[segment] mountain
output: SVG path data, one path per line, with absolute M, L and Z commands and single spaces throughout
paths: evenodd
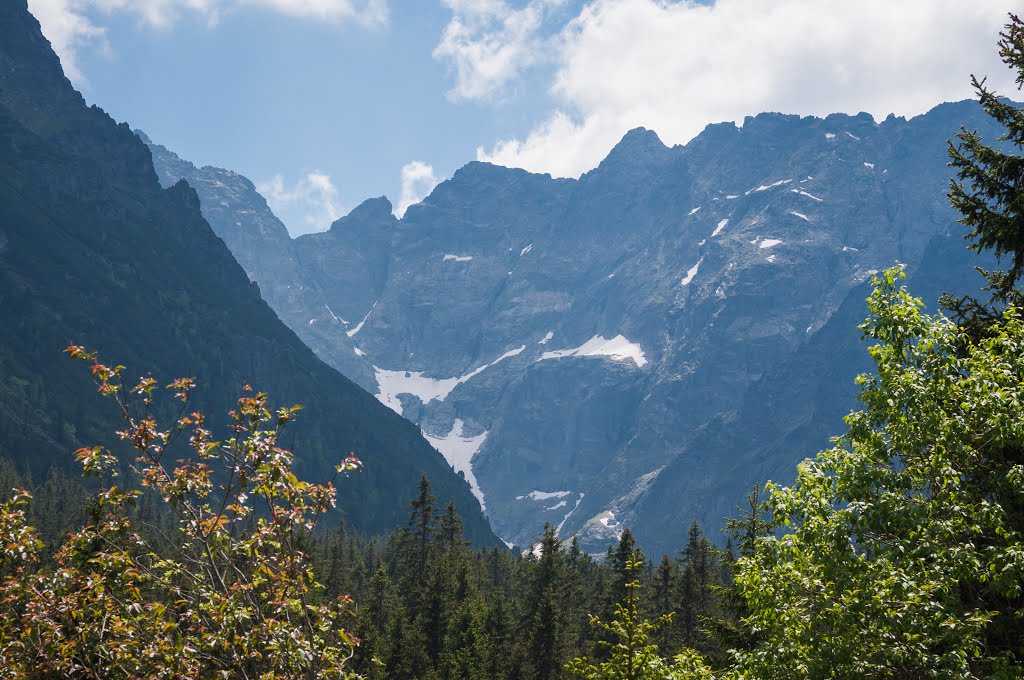
M 161 382 L 189 375 L 198 379 L 199 406 L 220 424 L 245 382 L 269 393 L 276 404 L 305 406 L 287 440 L 296 453 L 299 473 L 314 479 L 330 478 L 335 464 L 351 450 L 364 460 L 365 472 L 339 483 L 339 507 L 351 525 L 368 532 L 385 532 L 404 522 L 422 471 L 429 475 L 440 500 L 456 499 L 470 538 L 479 545 L 498 544 L 469 489 L 413 426 L 316 357 L 277 317 L 203 217 L 195 191 L 183 182 L 161 188 L 147 146 L 124 124 L 117 124 L 98 108 L 89 107 L 69 83 L 24 0 L 8 0 L 0 5 L 0 319 L 0 453 L 39 474 L 52 465 L 69 465 L 74 447 L 111 443 L 117 419 L 110 403 L 104 403 L 85 373 L 60 354 L 70 340 L 100 351 L 104 358 L 128 365 L 129 376 L 150 371 Z M 273 232 L 260 234 L 261 248 L 273 242 Z
M 321 233 L 283 241 L 284 229 L 252 186 L 229 196 L 224 170 L 191 167 L 162 147 L 152 145 L 156 166 L 165 185 L 183 178 L 197 188 L 203 211 L 284 321 L 323 358 L 419 427 L 471 483 L 501 538 L 524 545 L 550 521 L 563 537 L 576 533 L 597 551 L 628 525 L 655 554 L 680 544 L 692 519 L 715 531 L 755 483 L 792 480 L 795 463 L 824 447 L 856 404 L 853 377 L 870 366 L 856 326 L 864 318 L 871 274 L 900 260 L 908 266 L 911 288 L 932 303 L 943 289 L 974 291 L 982 284 L 947 201 L 946 141 L 963 124 L 993 139 L 998 133 L 974 102 L 939 105 L 912 120 L 891 116 L 878 124 L 869 114 L 804 117 L 765 113 L 736 124 L 711 125 L 689 144 L 669 148 L 649 129 L 631 130 L 597 168 L 574 181 L 476 162 L 464 167 L 398 220 L 385 199 L 371 199 Z

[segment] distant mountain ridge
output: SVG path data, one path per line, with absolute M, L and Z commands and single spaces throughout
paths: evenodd
M 339 506 L 351 527 L 381 534 L 405 522 L 422 471 L 430 476 L 439 499 L 455 498 L 470 538 L 479 545 L 498 545 L 467 484 L 456 476 L 415 428 L 315 356 L 275 315 L 200 212 L 197 193 L 183 181 L 161 188 L 148 149 L 126 124 L 116 124 L 99 107 L 88 107 L 69 83 L 24 0 L 8 0 L 0 5 L 0 319 L 0 454 L 39 474 L 52 465 L 71 465 L 75 447 L 100 444 L 116 448 L 114 430 L 118 420 L 110 404 L 98 397 L 87 375 L 60 354 L 71 340 L 101 352 L 104 358 L 128 365 L 129 379 L 149 370 L 160 382 L 191 375 L 198 380 L 197 405 L 222 425 L 244 382 L 269 392 L 276 405 L 305 405 L 286 441 L 295 450 L 300 473 L 317 480 L 329 479 L 337 462 L 352 450 L 365 461 L 365 472 L 339 484 Z M 259 236 L 266 244 L 274 236 L 269 232 Z
M 764 113 L 736 124 L 712 125 L 687 145 L 668 148 L 648 129 L 630 131 L 597 168 L 573 181 L 473 161 L 397 220 L 384 198 L 368 201 L 324 232 L 270 245 L 255 226 L 273 217 L 255 190 L 236 201 L 218 189 L 212 167 L 180 173 L 166 150 L 153 145 L 155 163 L 165 184 L 183 178 L 196 186 L 206 215 L 277 312 L 318 354 L 411 421 L 471 480 L 501 538 L 525 545 L 549 520 L 564 537 L 576 532 L 597 550 L 628 525 L 653 552 L 677 546 L 693 518 L 715 530 L 755 482 L 791 480 L 795 463 L 825 447 L 855 403 L 853 377 L 870 366 L 855 326 L 863 319 L 870 275 L 898 260 L 909 265 L 912 290 L 932 302 L 943 289 L 976 289 L 980 282 L 947 202 L 946 140 L 963 124 L 993 139 L 997 133 L 975 103 L 944 104 L 911 120 L 837 114 L 823 119 Z

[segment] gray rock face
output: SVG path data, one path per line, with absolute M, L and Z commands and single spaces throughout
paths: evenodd
M 601 548 L 628 525 L 652 552 L 678 546 L 693 518 L 715 530 L 755 482 L 792 479 L 794 463 L 823 447 L 855 404 L 852 378 L 867 365 L 855 325 L 866 315 L 863 303 L 871 273 L 900 261 L 928 273 L 919 286 L 936 290 L 954 267 L 971 272 L 948 202 L 945 142 L 962 123 L 995 137 L 976 104 L 946 104 L 910 121 L 892 117 L 877 125 L 869 115 L 817 118 L 760 114 L 742 125 L 712 125 L 687 145 L 667 148 L 647 129 L 629 132 L 599 167 L 575 181 L 471 162 L 396 221 L 385 198 L 368 201 L 324 232 L 286 242 L 262 225 L 273 217 L 247 181 L 238 192 L 212 168 L 196 170 L 152 146 L 161 178 L 185 178 L 197 188 L 205 214 L 283 320 L 322 357 L 421 428 L 481 497 L 496 532 L 510 543 L 525 545 L 550 521 L 563 537 L 578 533 L 590 547 Z

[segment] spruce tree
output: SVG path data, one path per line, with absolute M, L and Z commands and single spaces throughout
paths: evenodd
M 630 529 L 627 527 L 621 532 L 617 546 L 613 549 L 609 549 L 609 564 L 612 574 L 612 580 L 604 608 L 604 615 L 609 618 L 614 613 L 616 606 L 624 600 L 627 594 L 627 585 L 641 574 L 631 572 L 629 565 L 636 560 L 642 565 L 645 561 L 645 557 Z
M 410 504 L 411 512 L 407 527 L 408 537 L 405 554 L 407 559 L 405 565 L 409 573 L 414 579 L 423 574 L 427 564 L 431 545 L 431 541 L 435 528 L 436 507 L 435 503 L 436 499 L 431 492 L 429 479 L 423 474 L 419 483 L 419 494 Z
M 503 594 L 498 592 L 488 598 L 484 620 L 484 635 L 486 646 L 485 677 L 491 680 L 511 680 L 523 677 L 522 668 L 523 656 L 521 647 L 518 643 L 512 610 Z
M 553 680 L 560 677 L 565 657 L 564 641 L 565 625 L 562 609 L 562 589 L 564 581 L 564 565 L 560 542 L 551 524 L 546 524 L 540 543 L 540 557 L 533 566 L 530 597 L 525 621 L 528 632 L 527 662 L 530 669 L 529 676 L 535 680 Z
M 682 571 L 679 604 L 680 622 L 684 644 L 705 653 L 710 650 L 709 640 L 702 630 L 705 623 L 717 610 L 717 604 L 714 588 L 719 585 L 720 568 L 717 549 L 705 536 L 699 524 L 695 520 L 689 528 L 686 547 L 681 551 L 680 564 Z
M 674 613 L 675 594 L 679 577 L 679 571 L 677 563 L 666 554 L 661 561 L 655 571 L 653 582 L 652 609 L 656 617 L 660 619 Z M 669 653 L 678 646 L 679 639 L 673 621 L 669 620 L 655 632 L 655 639 L 663 655 Z
M 984 111 L 1004 128 L 1005 134 L 995 141 L 1003 143 L 998 146 L 987 144 L 977 132 L 963 127 L 948 147 L 950 162 L 957 175 L 950 183 L 949 201 L 961 215 L 959 222 L 970 229 L 966 236 L 973 251 L 992 250 L 997 257 L 1008 265 L 1006 269 L 989 271 L 979 268 L 988 280 L 988 290 L 992 290 L 992 300 L 986 304 L 968 296 L 957 298 L 948 295 L 943 297 L 942 304 L 952 311 L 962 326 L 974 337 L 986 337 L 988 329 L 1000 319 L 1001 309 L 1008 304 L 1020 307 L 1024 299 L 1016 285 L 1024 273 L 1024 158 L 1018 153 L 1024 145 L 1024 111 L 988 87 L 985 80 L 972 75 L 971 80 Z M 1008 67 L 1015 70 L 1018 89 L 1024 84 L 1024 25 L 1016 15 L 1011 14 L 998 43 L 1000 56 Z

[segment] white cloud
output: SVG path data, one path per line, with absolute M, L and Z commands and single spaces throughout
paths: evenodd
M 241 6 L 263 7 L 289 16 L 331 22 L 343 22 L 350 21 L 367 26 L 385 26 L 389 19 L 389 6 L 387 0 L 237 0 L 236 5 Z
M 501 95 L 509 84 L 519 77 L 523 70 L 544 60 L 549 51 L 539 32 L 551 10 L 564 4 L 565 0 L 531 0 L 520 9 L 513 9 L 503 0 L 441 0 L 454 13 L 433 53 L 435 59 L 448 62 L 455 74 L 455 85 L 448 93 L 449 98 L 456 100 L 489 100 Z
M 307 174 L 291 186 L 287 186 L 282 175 L 276 175 L 271 180 L 257 183 L 257 189 L 266 199 L 272 210 L 288 227 L 290 232 L 294 237 L 300 234 L 327 230 L 342 214 L 336 189 L 329 175 L 318 171 L 314 171 Z
M 575 176 L 595 166 L 628 129 L 641 125 L 655 130 L 667 144 L 685 143 L 712 121 L 742 121 L 745 116 L 768 110 L 818 116 L 834 112 L 910 115 L 920 114 L 940 102 L 970 97 L 969 74 L 989 74 L 991 84 L 1011 95 L 1013 86 L 1009 71 L 999 62 L 995 45 L 998 32 L 1007 19 L 1004 0 L 746 0 L 719 0 L 710 6 L 684 0 L 592 0 L 560 30 L 559 39 L 548 43 L 558 64 L 550 91 L 559 108 L 524 138 L 498 141 L 490 150 L 478 148 L 478 159 L 563 176 Z
M 369 28 L 387 25 L 389 17 L 388 0 L 29 0 L 29 9 L 40 22 L 44 35 L 50 40 L 69 78 L 79 84 L 86 81 L 77 63 L 77 50 L 91 44 L 98 44 L 101 49 L 107 49 L 104 27 L 98 23 L 97 15 L 123 13 L 135 16 L 142 24 L 153 28 L 166 29 L 172 27 L 185 13 L 190 13 L 205 21 L 211 27 L 217 24 L 224 15 L 249 8 L 264 9 L 295 18 L 332 23 L 355 23 Z
M 440 181 L 435 175 L 432 166 L 420 161 L 413 161 L 404 165 L 401 170 L 401 196 L 398 204 L 394 212 L 397 217 L 401 218 L 409 206 L 419 202 L 435 188 Z

